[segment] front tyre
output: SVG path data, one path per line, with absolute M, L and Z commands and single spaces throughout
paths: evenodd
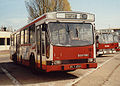
M 100 57 L 104 54 L 99 54 L 98 57 Z
M 12 55 L 12 59 L 15 64 L 17 63 L 17 54 L 16 53 Z
M 31 54 L 29 62 L 30 64 L 30 68 L 32 72 L 32 73 L 36 73 L 37 72 L 36 69 L 35 58 L 33 54 Z

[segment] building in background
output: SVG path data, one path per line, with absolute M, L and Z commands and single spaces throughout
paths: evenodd
M 0 51 L 5 51 L 3 52 L 8 51 L 9 51 L 10 43 L 10 35 L 12 32 L 13 31 L 9 28 L 5 27 L 1 27 L 0 30 Z

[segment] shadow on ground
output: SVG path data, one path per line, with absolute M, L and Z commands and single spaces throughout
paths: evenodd
M 113 57 L 113 55 L 111 54 L 104 54 L 106 55 L 97 56 L 97 58 L 102 58 L 109 57 Z
M 27 84 L 32 84 L 43 83 L 47 82 L 56 81 L 65 80 L 74 79 L 78 78 L 78 77 L 69 73 L 65 72 L 48 72 L 50 73 L 42 72 L 38 72 L 37 74 L 33 74 L 28 67 L 16 64 L 15 64 L 12 62 L 5 62 L 7 63 L 3 62 L 5 63 L 0 63 L 0 68 L 3 67 L 4 68 L 14 77 L 22 84 L 24 85 Z M 4 75 L 6 76 L 1 70 L 1 68 L 0 70 L 0 75 Z M 6 85 L 6 83 L 3 82 L 2 84 L 0 81 L 0 85 Z M 12 84 L 7 84 L 9 85 L 10 85 Z M 0 79 L 1 81 L 1 76 Z

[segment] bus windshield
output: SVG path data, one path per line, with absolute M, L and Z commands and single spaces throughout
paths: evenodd
M 75 23 L 50 23 L 49 22 L 48 27 L 50 31 L 50 38 L 53 45 L 60 46 L 82 46 L 89 45 L 93 44 L 93 33 L 92 26 L 91 24 Z
M 99 43 L 113 43 L 114 41 L 113 34 L 111 33 L 107 34 L 109 33 L 102 33 L 104 34 L 100 34 L 99 37 Z

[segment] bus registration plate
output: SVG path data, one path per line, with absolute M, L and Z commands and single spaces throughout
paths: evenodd
M 73 65 L 71 66 L 69 67 L 71 68 L 81 68 L 81 65 Z

